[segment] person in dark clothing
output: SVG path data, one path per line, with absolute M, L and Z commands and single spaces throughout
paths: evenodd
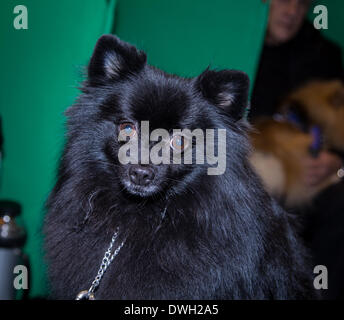
M 312 79 L 343 79 L 343 74 L 341 56 L 341 51 L 337 46 L 322 36 L 320 32 L 313 27 L 308 21 L 305 21 L 296 37 L 286 43 L 276 46 L 264 45 L 257 74 L 251 102 L 252 105 L 250 113 L 251 118 L 263 115 L 271 116 L 275 113 L 277 107 L 285 96 L 292 91 Z
M 311 2 L 310 0 L 271 0 L 270 11 L 267 32 L 252 93 L 251 106 L 249 120 L 253 121 L 261 116 L 273 116 L 283 99 L 293 90 L 311 80 L 317 80 L 344 79 L 340 48 L 336 45 L 322 36 L 305 18 Z M 307 217 L 305 224 L 304 237 L 314 256 L 314 264 L 325 265 L 328 270 L 328 290 L 323 290 L 323 297 L 330 299 L 344 298 L 344 275 L 342 271 L 344 267 L 344 185 L 343 181 L 325 190 L 317 196 L 310 208 L 305 209 Z M 309 186 L 317 184 L 338 171 L 343 165 L 342 155 L 323 150 L 316 159 L 310 156 L 302 162 L 303 167 L 304 183 Z
M 286 36 L 279 41 L 270 39 L 273 37 L 270 30 L 275 28 L 271 16 L 275 14 L 276 6 L 280 6 L 279 2 L 288 2 L 288 0 L 273 0 L 271 4 L 271 10 L 268 27 L 268 34 L 264 44 L 253 90 L 251 102 L 250 118 L 253 119 L 263 115 L 272 116 L 283 98 L 294 89 L 304 84 L 311 79 L 344 79 L 341 51 L 339 47 L 322 36 L 319 30 L 316 30 L 310 22 L 303 20 L 299 30 L 294 36 L 292 30 L 290 30 L 290 38 Z M 295 5 L 289 4 L 287 8 L 290 8 L 286 15 L 293 16 L 289 13 L 300 9 Z M 290 3 L 300 1 L 298 0 L 291 0 Z M 292 23 L 297 23 L 291 17 Z M 291 28 L 288 24 L 285 28 Z

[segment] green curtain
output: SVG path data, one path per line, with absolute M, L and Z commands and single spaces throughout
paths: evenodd
M 23 208 L 22 221 L 28 232 L 28 239 L 24 250 L 30 256 L 32 271 L 31 296 L 44 296 L 47 291 L 40 232 L 44 212 L 43 208 L 45 200 L 53 184 L 58 158 L 64 138 L 64 121 L 63 112 L 74 100 L 78 92 L 76 88 L 81 77 L 83 68 L 90 56 L 97 38 L 103 33 L 109 33 L 111 28 L 115 1 L 97 0 L 61 0 L 57 1 L 35 0 L 27 0 L 19 1 L 8 0 L 0 2 L 0 114 L 2 119 L 5 143 L 5 155 L 2 171 L 0 194 L 0 199 L 12 199 L 20 202 Z M 13 26 L 13 8 L 19 4 L 26 5 L 28 12 L 28 30 L 16 30 Z
M 343 64 L 344 62 L 344 21 L 343 17 L 344 11 L 344 0 L 315 0 L 307 18 L 313 23 L 314 19 L 318 14 L 313 13 L 314 6 L 319 5 L 326 5 L 328 12 L 328 29 L 322 29 L 321 31 L 324 35 L 326 37 L 334 42 L 340 46 L 342 50 Z
M 231 68 L 243 70 L 253 79 L 264 35 L 267 17 L 268 5 L 262 1 L 252 0 L 239 1 L 233 0 L 199 0 L 195 1 L 189 0 L 119 0 L 117 4 L 116 18 L 113 31 L 123 39 L 133 43 L 148 52 L 148 62 L 166 71 L 187 77 L 197 75 L 209 65 L 214 68 Z

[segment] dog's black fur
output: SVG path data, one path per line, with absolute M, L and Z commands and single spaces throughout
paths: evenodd
M 291 299 L 312 297 L 310 277 L 312 271 L 308 267 L 304 250 L 287 219 L 287 215 L 267 194 L 249 165 L 247 158 L 249 147 L 246 136 L 247 126 L 242 118 L 248 95 L 248 78 L 244 73 L 232 70 L 212 71 L 208 69 L 196 78 L 186 79 L 170 75 L 148 65 L 144 53 L 113 36 L 102 36 L 98 42 L 88 68 L 88 77 L 82 88 L 82 93 L 77 102 L 66 113 L 68 120 L 68 135 L 58 174 L 58 179 L 47 203 L 48 212 L 44 226 L 46 254 L 53 298 L 74 299 L 77 293 L 90 287 L 115 229 L 119 227 L 119 237 L 115 247 L 125 238 L 125 244 L 106 272 L 96 293 L 98 299 Z M 118 160 L 118 127 L 121 121 L 139 124 L 141 120 L 148 120 L 151 130 L 158 128 L 172 129 L 177 128 L 224 128 L 227 132 L 227 169 L 223 175 L 207 176 L 207 165 L 149 165 L 155 173 L 153 193 L 137 192 L 125 183 L 130 165 L 121 165 Z

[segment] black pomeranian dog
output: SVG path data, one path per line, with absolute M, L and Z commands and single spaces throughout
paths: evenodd
M 207 69 L 199 77 L 188 79 L 167 74 L 147 64 L 145 53 L 111 35 L 106 35 L 99 38 L 88 67 L 88 76 L 82 87 L 82 93 L 75 104 L 66 111 L 68 132 L 66 146 L 60 163 L 57 182 L 47 202 L 48 211 L 44 226 L 46 256 L 52 296 L 59 299 L 91 298 L 102 299 L 304 299 L 313 297 L 311 277 L 312 272 L 307 262 L 307 255 L 288 219 L 287 214 L 272 200 L 251 168 L 247 159 L 250 149 L 246 134 L 248 126 L 243 118 L 248 96 L 248 77 L 242 72 L 230 70 L 215 71 Z M 173 153 L 182 154 L 187 146 L 195 159 L 195 139 L 173 135 L 174 129 L 225 129 L 225 139 L 214 154 L 218 155 L 225 149 L 225 171 L 218 174 L 208 174 L 214 163 L 147 163 L 141 160 L 137 163 L 123 163 L 119 157 L 120 149 L 135 135 L 138 141 L 142 133 L 141 126 L 146 120 L 149 124 L 149 131 L 162 127 L 170 136 L 148 142 L 148 150 L 163 141 Z M 139 154 L 147 145 L 141 142 L 138 147 Z M 121 132 L 127 134 L 125 142 L 119 139 Z M 214 141 L 220 141 L 219 132 Z

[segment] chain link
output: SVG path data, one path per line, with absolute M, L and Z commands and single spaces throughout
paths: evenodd
M 89 296 L 92 295 L 99 285 L 102 278 L 108 267 L 111 263 L 113 260 L 115 256 L 117 256 L 124 243 L 124 241 L 119 245 L 113 253 L 111 253 L 114 244 L 117 238 L 118 234 L 118 228 L 112 237 L 110 244 L 106 252 L 105 253 L 103 258 L 99 269 L 97 275 L 93 281 L 90 288 L 89 287 L 88 294 Z

